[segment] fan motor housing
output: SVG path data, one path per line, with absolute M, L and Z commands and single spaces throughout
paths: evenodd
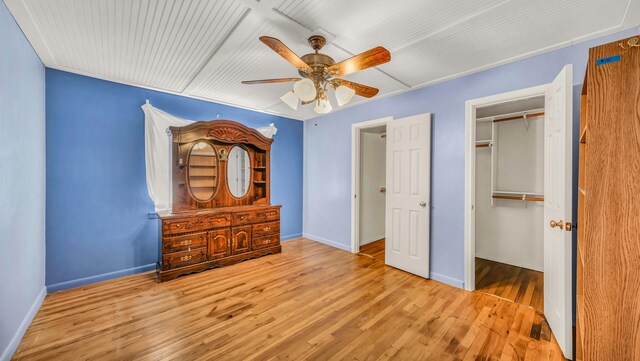
M 315 72 L 320 69 L 334 65 L 335 61 L 329 56 L 325 54 L 319 53 L 312 53 L 304 55 L 300 58 L 312 68 Z M 307 74 L 299 70 L 300 75 L 306 76 Z

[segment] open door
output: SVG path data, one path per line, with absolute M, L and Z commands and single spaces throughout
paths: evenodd
M 545 94 L 545 130 L 544 153 L 545 160 L 544 189 L 544 306 L 544 313 L 553 332 L 566 358 L 572 359 L 572 239 L 571 235 L 572 217 L 572 65 L 566 65 L 550 85 Z
M 386 227 L 385 260 L 387 265 L 427 278 L 429 277 L 429 233 L 430 211 L 430 157 L 431 119 L 430 114 L 421 114 L 415 116 L 393 120 L 387 124 L 386 177 L 387 190 L 385 223 Z

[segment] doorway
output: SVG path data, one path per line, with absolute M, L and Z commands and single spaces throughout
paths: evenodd
M 475 121 L 476 130 L 475 161 L 475 215 L 476 219 L 475 234 L 475 290 L 491 294 L 543 311 L 543 281 L 544 241 L 543 237 L 544 187 L 544 95 L 529 98 L 512 100 L 490 105 L 477 107 Z
M 505 265 L 504 257 L 514 257 L 507 262 L 521 262 L 519 272 L 503 270 L 499 274 L 511 274 L 506 280 L 497 280 L 494 294 L 501 287 L 502 294 L 517 295 L 521 292 L 533 292 L 537 286 L 535 282 L 524 285 L 520 281 L 532 275 L 521 271 L 539 267 L 540 260 L 542 273 L 541 308 L 566 358 L 572 358 L 572 276 L 572 160 L 573 88 L 572 65 L 566 65 L 551 83 L 539 86 L 472 100 L 466 102 L 465 117 L 465 207 L 464 215 L 465 289 L 473 292 L 477 287 L 476 277 Z M 490 259 L 492 242 L 500 242 L 497 250 L 500 260 Z M 476 256 L 491 263 L 484 270 L 476 269 Z M 535 136 L 539 131 L 542 135 L 541 151 Z M 482 130 L 479 120 L 487 121 L 488 125 Z M 489 241 L 484 244 L 477 242 L 482 236 Z M 542 124 L 535 125 L 537 112 Z M 511 130 L 497 123 L 511 124 Z M 510 145 L 511 149 L 504 152 L 504 145 Z M 544 109 L 536 109 L 536 105 L 544 104 Z M 535 172 L 541 162 L 542 172 Z M 536 242 L 542 234 L 542 245 Z M 483 178 L 480 174 L 483 170 L 487 175 Z M 519 137 L 514 131 L 524 132 Z M 531 223 L 524 218 L 532 218 Z
M 378 238 L 382 229 L 384 234 L 384 250 L 384 264 L 429 279 L 430 265 L 430 244 L 429 237 L 431 204 L 430 200 L 431 144 L 431 113 L 425 113 L 398 119 L 386 118 L 352 125 L 352 230 L 351 249 L 353 253 L 359 253 L 362 242 Z M 384 185 L 378 180 L 370 184 L 370 194 L 379 197 L 384 193 L 384 223 L 368 228 L 378 230 L 370 232 L 372 238 L 364 239 L 362 218 L 365 206 L 371 208 L 362 202 L 363 175 L 362 170 L 362 142 L 368 130 L 377 132 L 376 138 L 386 132 L 385 151 L 385 161 L 373 159 L 373 167 L 385 172 Z M 380 206 L 375 208 L 382 215 Z M 381 254 L 382 249 L 378 247 Z
M 360 207 L 359 228 L 359 252 L 363 254 L 384 262 L 385 243 L 386 171 L 386 125 L 374 126 L 376 127 L 365 128 L 360 131 L 360 186 L 359 199 Z
M 353 196 L 352 215 L 352 240 L 351 249 L 353 253 L 361 253 L 384 262 L 385 238 L 386 176 L 386 130 L 387 124 L 392 118 L 388 117 L 355 124 L 352 129 L 352 192 Z

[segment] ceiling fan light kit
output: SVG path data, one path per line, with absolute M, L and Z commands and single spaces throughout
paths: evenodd
M 329 113 L 332 109 L 332 107 L 330 103 L 326 97 L 325 98 L 319 99 L 316 103 L 315 108 L 314 106 L 314 111 L 319 114 L 325 114 Z
M 311 79 L 306 78 L 294 83 L 293 91 L 295 95 L 303 101 L 308 102 L 312 101 L 316 99 L 317 93 L 316 86 Z
M 262 42 L 296 67 L 303 79 L 297 78 L 285 78 L 243 81 L 242 84 L 255 84 L 289 82 L 294 82 L 293 90 L 280 97 L 282 101 L 293 109 L 297 111 L 298 99 L 302 101 L 302 105 L 315 103 L 314 109 L 315 113 L 324 114 L 328 113 L 333 109 L 327 97 L 327 88 L 334 88 L 338 106 L 342 106 L 349 102 L 355 95 L 371 98 L 378 93 L 378 89 L 339 78 L 343 76 L 388 62 L 391 58 L 389 51 L 382 47 L 374 48 L 337 63 L 328 55 L 318 52 L 326 43 L 326 39 L 319 35 L 314 35 L 308 38 L 308 44 L 316 51 L 299 57 L 278 39 L 265 36 L 259 37 Z
M 295 110 L 297 110 L 299 99 L 297 95 L 292 91 L 289 91 L 279 98 L 286 104 L 290 107 Z
M 356 93 L 354 89 L 348 87 L 343 85 L 339 85 L 335 90 L 335 95 L 337 102 L 338 106 L 342 106 L 350 101 Z

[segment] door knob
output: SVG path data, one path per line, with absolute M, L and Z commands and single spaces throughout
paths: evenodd
M 422 207 L 426 207 L 427 203 L 424 201 L 422 201 L 418 204 Z
M 550 227 L 553 228 L 558 227 L 559 229 L 563 229 L 564 225 L 564 222 L 561 220 L 556 222 L 555 220 L 551 220 L 550 223 Z

